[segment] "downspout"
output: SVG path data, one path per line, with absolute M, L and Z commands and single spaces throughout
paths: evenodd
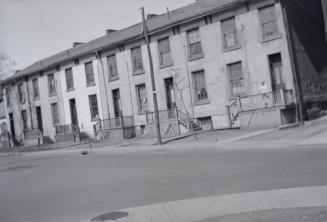
M 107 112 L 108 119 L 110 119 L 109 105 L 107 91 L 107 83 L 105 79 L 104 72 L 104 66 L 101 58 L 99 53 L 97 52 L 99 51 L 94 51 L 95 54 L 98 61 L 98 65 L 100 62 L 102 71 L 102 76 L 104 81 L 105 95 L 106 102 Z M 101 94 L 101 87 L 99 88 L 100 92 L 100 96 Z M 100 83 L 100 77 L 99 79 L 99 85 Z
M 30 115 L 31 129 L 34 129 L 34 127 L 32 115 L 32 111 L 30 97 L 28 82 L 28 78 L 25 76 L 24 80 L 25 78 L 27 92 L 28 100 L 29 111 Z
M 283 16 L 283 21 L 285 28 L 287 39 L 288 45 L 288 49 L 291 59 L 292 72 L 295 90 L 296 106 L 296 114 L 301 125 L 305 124 L 304 123 L 303 112 L 303 98 L 301 82 L 299 74 L 299 72 L 297 60 L 295 57 L 296 56 L 295 49 L 291 27 L 290 27 L 287 15 L 285 3 L 282 1 L 280 1 L 281 3 L 282 12 Z

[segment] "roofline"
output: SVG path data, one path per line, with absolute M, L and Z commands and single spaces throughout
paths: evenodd
M 1 82 L 0 83 L 1 84 L 3 85 L 16 79 L 21 79 L 25 78 L 29 76 L 48 69 L 54 68 L 63 63 L 70 61 L 72 61 L 83 56 L 92 54 L 93 53 L 106 50 L 112 48 L 116 47 L 122 44 L 128 43 L 128 42 L 137 40 L 141 38 L 145 38 L 143 34 L 138 34 L 140 35 L 133 36 L 106 46 L 96 48 L 87 52 L 78 54 L 78 55 L 70 57 L 66 59 L 60 60 L 59 62 L 53 63 L 45 68 L 39 69 L 33 72 L 20 75 L 19 76 L 19 71 L 16 77 L 15 75 L 9 77 Z M 235 0 L 234 2 L 221 6 L 215 8 L 205 13 L 201 13 L 191 18 L 185 19 L 171 23 L 148 32 L 149 35 L 152 35 L 178 25 L 190 22 L 198 19 L 204 16 L 224 11 L 248 2 L 250 0 Z M 137 24 L 127 27 L 126 29 L 139 24 L 141 23 L 137 23 Z M 163 14 L 161 15 L 167 15 L 167 13 Z M 68 49 L 63 51 L 63 52 L 68 50 L 70 49 Z M 37 62 L 42 62 L 42 60 L 41 60 Z M 116 31 L 119 32 L 120 30 Z M 84 43 L 87 44 L 89 43 Z

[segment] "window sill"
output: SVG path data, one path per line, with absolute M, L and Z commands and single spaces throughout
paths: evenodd
M 202 100 L 204 101 L 199 101 L 194 103 L 194 107 L 195 106 L 207 105 L 211 103 L 210 102 L 209 100 Z
M 133 72 L 133 75 L 140 75 L 145 73 L 146 72 L 142 69 L 143 70 L 137 70 Z
M 115 76 L 113 77 L 109 77 L 109 82 L 111 82 L 119 80 L 119 76 Z
M 172 62 L 168 64 L 166 64 L 160 65 L 159 68 L 162 69 L 173 66 L 175 64 Z
M 204 54 L 203 53 L 201 54 L 190 57 L 189 58 L 189 59 L 187 60 L 192 61 L 204 58 Z
M 264 43 L 272 41 L 279 39 L 283 38 L 282 37 L 282 35 L 281 34 L 277 34 L 270 37 L 264 38 L 263 39 L 261 35 L 261 43 Z
M 57 95 L 57 93 L 53 93 L 49 94 L 49 97 L 52 97 Z
M 237 50 L 241 48 L 241 45 L 237 44 L 239 45 L 237 45 L 227 48 L 224 47 L 224 51 L 222 52 L 227 53 L 228 52 Z
M 87 87 L 91 87 L 96 86 L 96 83 L 94 82 L 92 83 L 90 83 L 85 86 Z
M 69 88 L 71 89 L 67 89 L 66 92 L 71 92 L 75 90 L 75 88 Z

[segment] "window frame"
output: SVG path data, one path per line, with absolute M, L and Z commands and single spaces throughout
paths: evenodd
M 38 100 L 40 97 L 40 93 L 39 89 L 38 78 L 34 78 L 33 80 L 32 78 L 32 84 L 33 94 L 33 98 L 34 100 Z
M 158 49 L 159 65 L 160 68 L 163 68 L 174 65 L 173 64 L 173 60 L 171 51 L 170 40 L 169 36 L 157 40 Z M 162 50 L 160 43 L 164 42 L 162 41 L 168 41 L 167 46 L 168 44 L 168 49 L 166 50 Z M 169 55 L 169 62 L 165 63 L 163 63 L 164 59 L 163 55 L 164 55 L 167 54 Z
M 75 89 L 74 86 L 73 70 L 71 66 L 70 68 L 65 69 L 65 73 L 66 85 L 66 90 L 69 91 L 73 91 Z
M 225 52 L 228 51 L 236 49 L 238 49 L 241 47 L 240 44 L 240 37 L 238 33 L 236 22 L 236 17 L 234 16 L 230 17 L 229 17 L 220 21 L 221 25 L 220 27 L 221 27 L 222 43 L 223 48 Z M 230 35 L 228 34 L 233 34 L 234 40 L 235 41 L 234 45 L 230 46 L 227 46 L 227 41 L 226 35 Z M 233 29 L 233 32 L 228 32 L 225 27 L 224 24 L 225 23 L 232 20 L 233 20 L 233 27 L 230 29 Z
M 90 113 L 91 121 L 96 121 L 99 116 L 99 107 L 97 98 L 97 94 L 90 94 L 92 95 L 88 95 L 89 101 Z M 95 101 L 92 100 L 92 98 L 95 98 Z M 94 102 L 96 103 L 94 106 Z M 94 110 L 95 109 L 97 110 Z
M 140 83 L 142 84 L 135 85 L 136 96 L 137 102 L 138 114 L 141 115 L 139 114 L 144 114 L 147 110 L 148 102 L 148 98 L 147 94 L 146 85 L 145 83 Z M 145 100 L 144 104 L 141 100 L 141 98 L 140 89 L 141 87 L 144 87 L 145 93 Z
M 48 90 L 49 96 L 53 96 L 57 94 L 56 83 L 54 73 L 49 74 L 47 75 L 48 81 Z
M 12 97 L 11 96 L 12 92 L 12 88 L 11 87 L 7 87 L 6 90 L 6 101 L 7 107 L 11 107 L 13 105 L 12 102 Z
M 94 72 L 93 61 L 89 61 L 89 62 L 84 63 L 84 68 L 86 81 L 86 85 L 87 87 L 91 86 L 95 86 L 96 85 Z M 92 72 L 87 73 L 89 72 L 88 71 L 87 66 L 90 65 L 91 69 Z M 88 78 L 91 76 L 92 76 L 92 78 Z M 92 81 L 89 80 L 92 79 Z
M 273 40 L 281 37 L 280 29 L 279 26 L 277 17 L 275 4 L 271 5 L 267 5 L 258 9 L 258 13 L 260 30 L 260 38 L 262 42 Z M 263 25 L 268 24 L 270 23 L 275 23 L 276 33 L 273 34 L 269 36 L 265 36 L 264 29 Z M 272 12 L 273 10 L 274 19 L 271 20 L 267 22 L 265 21 L 263 21 L 262 12 L 264 10 L 269 8 L 271 8 Z
M 133 75 L 135 75 L 144 73 L 144 68 L 142 52 L 142 48 L 141 46 L 137 46 L 130 49 L 131 56 L 132 68 Z M 141 57 L 136 60 L 134 56 L 134 55 L 138 55 L 134 53 L 137 51 L 135 50 L 139 50 L 140 52 L 139 54 L 140 56 Z M 136 65 L 137 65 L 136 63 L 137 61 L 141 61 L 142 68 L 136 69 L 137 68 Z
M 194 28 L 186 31 L 186 35 L 188 50 L 188 59 L 190 60 L 194 60 L 199 59 L 204 57 L 204 53 L 201 38 L 201 33 L 199 28 Z M 192 33 L 193 32 L 198 32 L 199 40 L 198 42 L 192 43 L 190 41 L 190 33 Z M 191 46 L 197 45 L 198 43 L 200 46 L 201 52 L 197 54 L 193 55 L 191 53 Z
M 25 100 L 24 85 L 24 84 L 25 83 L 22 82 L 18 83 L 17 87 L 18 93 L 18 99 L 20 104 L 25 104 L 26 100 L 25 102 L 26 98 Z
M 109 81 L 111 81 L 118 80 L 119 78 L 118 66 L 117 61 L 117 56 L 116 54 L 112 54 L 112 55 L 107 56 L 107 61 L 108 71 Z M 112 60 L 110 59 L 113 58 Z
M 27 110 L 26 109 L 22 109 L 24 110 L 21 110 L 21 118 L 23 130 L 27 130 L 28 128 Z
M 243 65 L 242 61 L 239 61 L 235 62 L 227 64 L 228 83 L 229 87 L 229 94 L 230 98 L 234 98 L 241 97 L 246 95 L 246 86 L 244 74 Z M 236 64 L 240 64 L 241 68 L 241 70 L 242 76 L 237 78 L 232 78 L 231 67 L 234 65 L 238 65 Z M 239 85 L 243 79 L 243 84 L 242 88 L 243 88 L 242 92 L 238 95 L 234 94 L 234 83 L 231 82 L 238 81 L 239 81 Z
M 193 89 L 194 103 L 196 105 L 201 105 L 210 103 L 209 100 L 209 96 L 205 72 L 204 70 L 196 70 L 198 71 L 194 71 L 190 74 L 192 74 L 192 85 Z M 198 92 L 197 88 L 199 87 L 199 82 L 196 78 L 195 76 L 200 75 L 200 74 L 203 75 L 203 79 L 201 84 L 204 84 L 205 88 L 204 86 L 206 98 L 199 99 L 198 96 Z M 201 91 L 203 90 L 203 86 L 201 89 Z M 200 93 L 202 94 L 202 92 Z

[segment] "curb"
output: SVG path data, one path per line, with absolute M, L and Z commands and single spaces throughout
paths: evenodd
M 277 128 L 278 130 L 282 130 L 298 127 L 302 125 L 299 123 L 291 123 L 293 124 L 289 124 L 283 125 Z

